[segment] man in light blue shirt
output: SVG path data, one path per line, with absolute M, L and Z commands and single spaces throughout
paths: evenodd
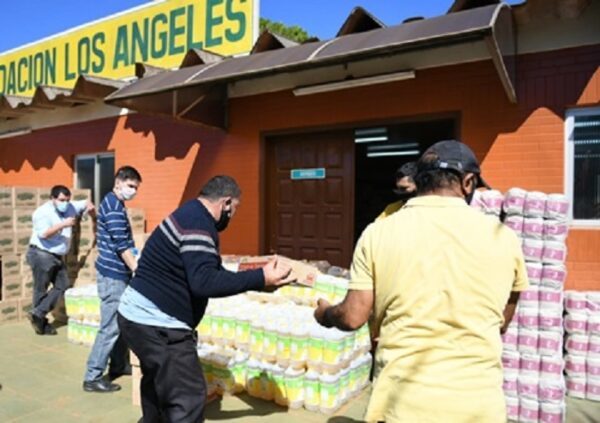
M 47 321 L 46 316 L 56 305 L 70 284 L 64 258 L 70 249 L 72 234 L 72 229 L 76 222 L 76 218 L 86 212 L 94 211 L 94 205 L 88 200 L 70 202 L 71 192 L 66 186 L 58 185 L 51 188 L 51 200 L 39 207 L 33 214 L 33 231 L 26 259 L 33 272 L 34 283 L 33 292 L 33 307 L 28 316 L 36 333 L 40 335 L 55 335 L 56 331 Z M 48 290 L 50 283 L 53 287 Z

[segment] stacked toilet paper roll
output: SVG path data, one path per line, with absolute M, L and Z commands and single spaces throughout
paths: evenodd
M 509 420 L 529 422 L 562 422 L 564 417 L 566 385 L 564 375 L 565 362 L 563 356 L 564 334 L 563 314 L 564 302 L 564 284 L 566 277 L 565 263 L 567 251 L 565 242 L 568 234 L 567 218 L 568 204 L 564 195 L 529 192 L 519 188 L 511 188 L 505 195 L 503 204 L 504 224 L 511 228 L 521 239 L 530 287 L 521 294 L 516 313 L 503 338 L 504 347 L 503 360 L 505 379 L 504 386 Z
M 566 352 L 565 360 L 566 364 L 565 370 L 567 375 L 567 395 L 577 398 L 583 398 L 594 401 L 600 401 L 600 292 L 565 291 L 565 304 L 566 314 L 564 323 L 566 334 L 565 348 Z

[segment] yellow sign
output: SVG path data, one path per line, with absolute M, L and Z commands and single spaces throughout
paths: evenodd
M 122 78 L 134 75 L 134 63 L 141 62 L 164 68 L 178 67 L 188 49 L 194 48 L 207 50 L 223 55 L 236 55 L 250 51 L 255 38 L 254 30 L 258 25 L 257 0 L 166 0 L 151 3 L 66 32 L 41 41 L 0 55 L 0 94 L 31 96 L 38 85 L 45 85 L 72 88 L 79 74 L 89 74 L 112 78 Z

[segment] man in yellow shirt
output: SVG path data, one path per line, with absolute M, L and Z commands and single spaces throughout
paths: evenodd
M 405 205 L 408 199 L 414 197 L 416 189 L 416 185 L 414 181 L 414 177 L 416 173 L 416 162 L 408 162 L 401 166 L 396 173 L 396 188 L 394 192 L 399 198 L 399 200 L 386 206 L 385 210 L 375 219 L 378 220 L 383 219 L 398 211 L 400 209 Z
M 456 141 L 442 141 L 428 149 L 418 163 L 417 196 L 390 217 L 373 223 L 363 233 L 355 249 L 351 272 L 350 290 L 342 303 L 332 306 L 320 299 L 314 317 L 324 326 L 354 331 L 370 318 L 380 336 L 375 361 L 374 384 L 365 420 L 371 422 L 506 422 L 505 402 L 502 388 L 501 343 L 500 335 L 512 318 L 520 292 L 529 286 L 519 240 L 513 232 L 498 221 L 469 207 L 468 202 L 477 186 L 486 186 L 473 152 L 465 145 Z

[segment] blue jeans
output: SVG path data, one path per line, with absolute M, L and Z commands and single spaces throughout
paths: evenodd
M 117 312 L 121 297 L 127 286 L 126 282 L 106 277 L 99 274 L 97 276 L 97 284 L 98 294 L 101 300 L 100 309 L 101 316 L 100 327 L 88 359 L 86 372 L 84 378 L 85 381 L 93 381 L 102 378 L 110 357 L 110 368 L 109 373 L 122 373 L 128 366 L 128 350 L 125 342 L 120 335 L 117 319 Z

